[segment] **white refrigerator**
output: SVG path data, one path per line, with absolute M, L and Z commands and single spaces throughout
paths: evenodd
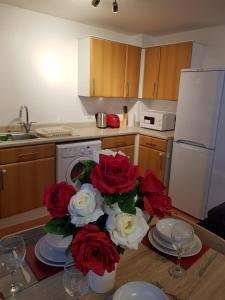
M 207 215 L 208 210 L 220 204 L 225 201 L 225 95 L 224 86 L 225 70 L 219 69 L 213 69 L 203 70 L 195 69 L 181 71 L 181 76 L 176 119 L 175 133 L 173 147 L 169 188 L 169 194 L 172 199 L 173 206 L 199 219 L 204 219 Z

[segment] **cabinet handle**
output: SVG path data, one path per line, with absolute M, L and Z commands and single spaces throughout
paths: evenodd
M 6 169 L 2 169 L 1 172 L 1 189 L 3 192 L 4 188 L 4 176 L 5 176 L 7 172 Z
M 160 169 L 162 172 L 163 168 L 163 153 L 161 152 L 159 153 L 160 161 Z
M 155 97 L 155 95 L 156 83 L 154 81 L 153 88 L 153 97 Z
M 40 153 L 38 152 L 31 152 L 29 153 L 19 154 L 18 157 L 21 158 L 29 156 L 37 155 Z
M 146 145 L 154 148 L 158 146 L 157 145 L 153 143 L 148 143 L 147 141 Z
M 126 145 L 122 144 L 115 144 L 116 147 L 124 147 Z
M 93 96 L 95 96 L 95 79 L 93 79 Z

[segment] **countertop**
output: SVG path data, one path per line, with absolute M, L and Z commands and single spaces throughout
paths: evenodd
M 113 128 L 109 128 L 101 129 L 94 126 L 82 127 L 77 127 L 73 126 L 73 134 L 69 136 L 57 137 L 47 138 L 39 137 L 35 139 L 24 140 L 10 141 L 0 141 L 0 148 L 5 148 L 32 145 L 42 144 L 49 143 L 57 143 L 78 141 L 82 140 L 95 139 L 106 137 L 120 136 L 130 134 L 141 134 L 145 135 L 159 138 L 164 139 L 172 139 L 175 131 L 166 131 L 162 132 L 138 127 L 129 127 Z

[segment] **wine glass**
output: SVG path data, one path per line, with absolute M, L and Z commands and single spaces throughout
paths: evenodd
M 176 250 L 177 254 L 177 264 L 170 267 L 169 270 L 169 274 L 174 277 L 177 278 L 182 277 L 184 273 L 180 265 L 180 261 L 183 253 L 188 250 L 191 246 L 194 240 L 194 232 L 193 227 L 189 224 L 183 221 L 178 221 L 173 227 L 171 233 L 171 240 L 173 245 Z
M 0 239 L 0 261 L 2 266 L 5 267 L 8 272 L 10 272 L 11 276 L 11 285 L 10 292 L 13 297 L 17 291 L 18 292 L 20 288 L 21 284 L 17 284 L 15 276 L 18 269 L 21 265 L 25 257 L 26 252 L 26 248 L 24 240 L 22 236 L 19 236 L 15 235 L 13 236 L 7 236 Z
M 80 300 L 83 295 L 87 294 L 89 289 L 88 284 L 87 278 L 77 269 L 76 268 L 73 263 L 69 262 L 65 264 L 64 268 L 63 279 L 62 277 L 64 289 L 67 293 L 68 294 L 76 300 Z

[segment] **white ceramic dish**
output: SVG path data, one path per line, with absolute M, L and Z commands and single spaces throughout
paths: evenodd
M 172 218 L 165 218 L 163 219 L 162 219 L 157 222 L 155 228 L 156 226 L 157 233 L 160 238 L 163 239 L 168 242 L 171 243 L 171 232 L 174 225 L 178 222 L 184 222 L 178 219 Z
M 35 255 L 38 260 L 47 265 L 57 267 L 64 267 L 65 262 L 54 262 L 50 260 L 47 259 L 41 255 L 40 250 L 40 241 L 42 240 L 40 240 L 36 243 L 35 248 Z M 72 263 L 72 258 L 71 261 Z
M 50 234 L 48 232 L 45 236 L 45 238 L 47 242 L 51 247 L 55 248 L 59 251 L 63 251 L 64 252 L 65 250 L 70 244 L 72 240 L 72 235 L 65 237 L 63 237 L 63 235 Z
M 146 282 L 140 281 L 137 281 L 133 282 L 129 282 L 119 288 L 114 294 L 112 300 L 168 300 L 167 296 L 165 295 L 163 291 L 154 285 Z
M 200 239 L 199 239 L 197 235 L 194 235 L 194 241 L 190 249 L 189 249 L 181 255 L 183 256 L 181 257 L 190 257 L 194 255 L 195 255 L 200 252 L 202 248 L 202 244 Z M 177 254 L 175 250 L 167 249 L 169 248 L 164 247 L 156 242 L 153 237 L 152 231 L 154 230 L 152 229 L 151 229 L 148 234 L 148 238 L 153 247 L 154 247 L 161 252 L 172 256 L 177 256 Z
M 68 258 L 65 252 L 61 251 L 58 251 L 57 248 L 55 248 L 48 244 L 44 235 L 44 237 L 39 240 L 39 249 L 41 256 L 51 261 L 56 262 L 65 262 Z
M 158 234 L 158 232 L 155 227 L 153 228 L 152 229 L 152 236 L 155 241 L 160 245 L 171 250 L 175 250 L 175 249 L 172 243 L 171 242 L 167 242 L 166 240 L 161 238 Z

